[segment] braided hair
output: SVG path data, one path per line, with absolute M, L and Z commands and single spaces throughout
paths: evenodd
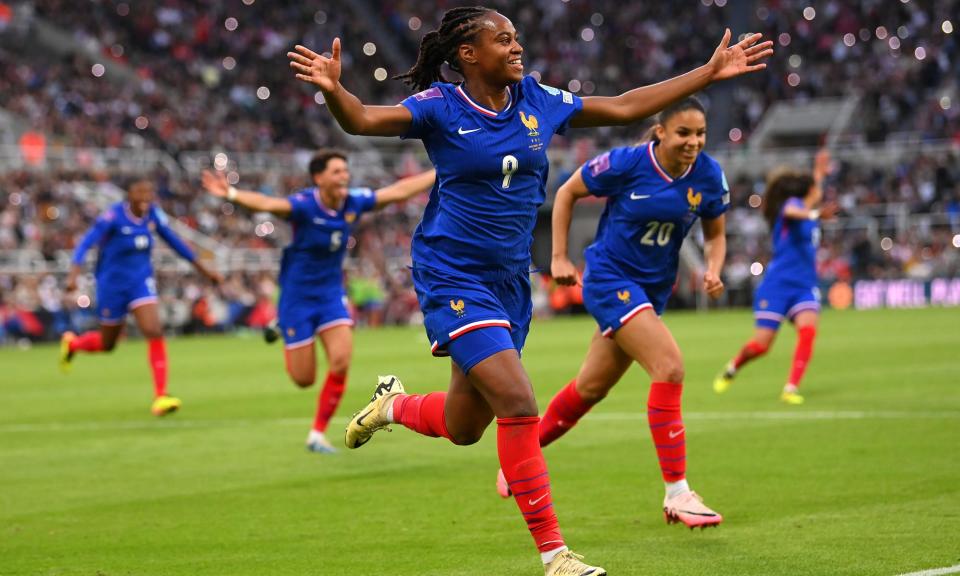
M 471 42 L 482 27 L 481 17 L 495 11 L 485 7 L 476 6 L 474 7 L 459 7 L 448 10 L 444 14 L 439 28 L 424 35 L 420 43 L 417 61 L 410 70 L 394 77 L 418 91 L 426 90 L 435 81 L 447 82 L 440 70 L 445 61 L 454 72 L 463 73 L 456 56 L 460 44 Z

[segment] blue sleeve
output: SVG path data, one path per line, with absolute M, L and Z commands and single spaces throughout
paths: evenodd
M 783 208 L 792 207 L 804 209 L 806 208 L 806 205 L 801 197 L 790 197 L 784 202 Z M 781 214 L 783 213 L 783 209 L 781 209 Z
M 311 219 L 309 203 L 314 202 L 313 195 L 306 192 L 300 192 L 287 197 L 291 207 L 291 211 L 287 220 L 294 223 L 302 223 Z
M 730 195 L 728 183 L 724 173 L 722 169 L 719 165 L 715 165 L 715 173 L 710 179 L 704 195 L 705 201 L 700 213 L 701 217 L 708 219 L 715 219 L 722 215 L 727 211 L 730 201 Z
M 411 125 L 407 132 L 400 138 L 407 139 L 422 139 L 429 135 L 442 121 L 446 114 L 446 103 L 444 94 L 440 87 L 434 85 L 426 90 L 422 91 L 403 100 L 401 104 L 409 110 L 413 117 Z
M 636 163 L 633 148 L 623 147 L 614 149 L 599 155 L 587 162 L 581 169 L 581 175 L 590 194 L 599 197 L 606 197 L 615 195 L 622 191 L 629 172 L 633 169 Z
M 567 91 L 538 83 L 532 77 L 528 76 L 523 79 L 524 88 L 533 91 L 537 96 L 541 110 L 546 114 L 550 124 L 556 134 L 565 134 L 572 117 L 582 109 L 583 103 L 581 98 Z
M 359 214 L 374 210 L 376 203 L 376 196 L 374 191 L 369 188 L 351 188 L 349 192 L 355 211 Z
M 157 232 L 172 249 L 183 258 L 190 262 L 194 262 L 196 257 L 192 250 L 188 247 L 184 241 L 177 236 L 169 226 L 169 220 L 166 214 L 158 207 L 153 207 L 153 219 L 156 224 L 156 228 Z
M 77 265 L 83 265 L 85 256 L 89 249 L 100 242 L 110 231 L 114 220 L 112 212 L 107 212 L 97 218 L 94 224 L 82 239 L 80 243 L 75 250 L 72 260 L 72 264 Z

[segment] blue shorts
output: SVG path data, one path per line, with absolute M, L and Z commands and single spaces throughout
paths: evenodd
M 811 310 L 815 312 L 820 312 L 820 295 L 818 287 L 800 287 L 763 281 L 757 289 L 754 298 L 754 304 L 755 326 L 777 330 L 784 319 L 792 320 L 799 312 Z
M 145 278 L 141 281 L 125 287 L 119 287 L 108 282 L 97 281 L 97 301 L 100 323 L 106 325 L 120 325 L 124 323 L 126 315 L 129 311 L 143 305 L 157 302 L 157 296 L 155 279 L 151 276 Z
M 521 351 L 528 333 L 532 314 L 532 300 L 529 273 L 525 271 L 494 281 L 484 281 L 464 275 L 452 274 L 440 271 L 414 267 L 412 274 L 433 356 L 452 356 L 454 361 L 466 372 L 479 362 L 497 352 L 512 348 Z M 468 354 L 458 346 L 450 348 L 451 341 L 476 330 L 497 327 L 509 331 L 509 339 L 493 336 L 493 344 L 485 347 L 481 358 Z
M 337 326 L 353 326 L 354 323 L 348 309 L 348 300 L 342 289 L 331 293 L 326 297 L 294 297 L 295 290 L 282 289 L 278 306 L 278 324 L 281 329 L 285 344 L 285 348 L 290 349 L 312 344 L 316 334 Z
M 610 274 L 591 274 L 589 267 L 583 278 L 583 295 L 584 305 L 598 323 L 603 336 L 611 337 L 614 332 L 644 310 L 651 309 L 659 316 L 664 312 L 668 300 L 673 290 L 673 282 L 657 284 L 640 284 L 627 278 L 614 276 Z

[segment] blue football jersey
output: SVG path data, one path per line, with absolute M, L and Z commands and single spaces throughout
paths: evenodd
M 170 229 L 167 216 L 157 205 L 151 205 L 147 213 L 141 218 L 136 217 L 125 202 L 119 202 L 109 207 L 96 221 L 77 247 L 73 259 L 73 264 L 82 265 L 87 251 L 94 246 L 99 250 L 95 274 L 99 285 L 122 288 L 140 284 L 153 274 L 151 255 L 154 231 L 162 237 L 168 245 L 182 257 L 191 262 L 195 260 L 195 256 L 188 246 Z
M 414 265 L 469 274 L 481 278 L 496 278 L 528 269 L 537 208 L 544 202 L 548 168 L 547 149 L 554 134 L 563 134 L 573 114 L 582 109 L 582 101 L 571 93 L 541 85 L 529 76 L 510 88 L 510 101 L 500 112 L 487 109 L 474 102 L 461 85 L 439 83 L 402 101 L 413 116 L 412 125 L 404 137 L 421 139 L 437 172 L 437 178 L 422 220 L 414 234 L 412 252 Z
M 699 217 L 714 219 L 725 213 L 729 203 L 729 193 L 725 177 L 719 163 L 703 152 L 687 171 L 674 179 L 659 165 L 654 153 L 656 142 L 650 142 L 639 146 L 617 148 L 593 158 L 581 168 L 581 175 L 591 195 L 607 198 L 607 203 L 599 223 L 595 242 L 586 249 L 587 269 L 602 267 L 618 271 L 641 284 L 672 283 L 676 278 L 680 248 L 686 234 Z
M 351 188 L 340 210 L 331 209 L 323 205 L 317 188 L 308 188 L 289 196 L 291 211 L 288 218 L 292 225 L 293 237 L 291 243 L 284 248 L 281 262 L 280 281 L 281 291 L 292 290 L 301 295 L 322 294 L 332 288 L 340 289 L 342 285 L 342 266 L 346 251 L 346 244 L 353 225 L 362 214 L 373 209 L 376 201 L 374 192 L 367 188 Z
M 765 282 L 779 283 L 801 287 L 815 287 L 817 283 L 816 262 L 816 252 L 820 238 L 819 221 L 804 219 L 788 219 L 783 216 L 782 208 L 771 233 L 773 254 L 765 275 Z M 784 208 L 790 206 L 805 207 L 803 200 L 797 197 L 791 197 L 784 204 Z

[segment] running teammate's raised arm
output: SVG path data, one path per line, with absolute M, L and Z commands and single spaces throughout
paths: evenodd
M 375 209 L 381 208 L 392 203 L 407 200 L 419 194 L 430 190 L 434 185 L 436 178 L 436 171 L 432 169 L 431 170 L 400 180 L 383 188 L 375 190 Z
M 585 127 L 629 124 L 643 119 L 663 109 L 672 103 L 698 92 L 711 83 L 764 69 L 767 65 L 761 61 L 773 54 L 772 41 L 760 42 L 763 34 L 748 34 L 742 41 L 730 46 L 731 31 L 727 29 L 712 57 L 706 64 L 694 70 L 660 83 L 637 88 L 614 97 L 583 97 L 583 110 L 571 120 L 571 127 Z
M 203 188 L 210 194 L 217 197 L 224 198 L 231 202 L 238 204 L 252 211 L 267 212 L 286 218 L 291 212 L 291 205 L 289 200 L 285 198 L 278 198 L 247 190 L 238 190 L 228 183 L 223 173 L 204 170 L 201 179 Z
M 296 78 L 303 81 L 317 86 L 323 94 L 328 108 L 343 130 L 350 134 L 376 136 L 399 136 L 406 133 L 412 121 L 412 116 L 409 110 L 402 105 L 388 106 L 369 106 L 364 104 L 340 83 L 341 71 L 341 41 L 337 37 L 333 42 L 329 58 L 301 45 L 295 45 L 295 52 L 288 52 L 287 56 L 290 60 L 290 65 L 296 72 Z

